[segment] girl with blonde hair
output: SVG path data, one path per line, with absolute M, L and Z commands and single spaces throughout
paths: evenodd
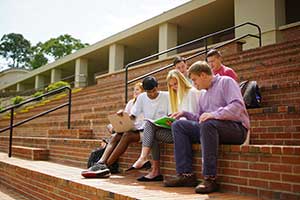
M 163 128 L 159 127 L 148 121 L 146 121 L 144 128 L 144 135 L 142 141 L 142 150 L 139 158 L 127 171 L 144 168 L 144 164 L 149 163 L 148 158 L 151 149 L 152 157 L 152 170 L 148 174 L 137 179 L 139 181 L 147 182 L 152 181 L 162 181 L 163 177 L 160 172 L 160 159 L 159 142 L 169 143 L 173 143 L 173 139 L 171 129 Z M 198 104 L 197 102 L 200 92 L 192 86 L 186 78 L 177 70 L 171 70 L 167 76 L 167 80 L 169 95 L 169 101 L 171 109 L 171 112 L 185 111 L 197 113 L 198 109 Z

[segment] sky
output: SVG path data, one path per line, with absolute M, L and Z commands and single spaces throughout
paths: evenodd
M 190 0 L 0 0 L 0 39 L 4 34 L 13 33 L 20 33 L 34 45 L 38 42 L 44 42 L 50 39 L 65 34 L 69 34 L 73 37 L 80 40 L 84 43 L 93 44 L 108 37 L 162 13 L 185 3 Z M 5 60 L 0 59 L 0 71 L 6 68 Z

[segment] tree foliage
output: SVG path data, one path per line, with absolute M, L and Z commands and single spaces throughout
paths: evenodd
M 39 67 L 44 65 L 48 63 L 48 60 L 43 51 L 42 46 L 43 45 L 40 41 L 38 44 L 37 42 L 37 45 L 32 47 L 32 53 L 30 61 L 30 65 L 32 68 L 33 69 L 39 68 Z
M 89 44 L 84 44 L 78 39 L 76 39 L 67 34 L 63 35 L 62 35 L 56 38 L 52 38 L 41 45 L 41 47 L 46 54 L 53 57 L 54 59 L 58 59 L 65 56 L 70 54 L 74 52 L 75 51 L 87 46 Z
M 28 63 L 30 60 L 31 50 L 31 46 L 30 42 L 26 39 L 24 38 L 22 34 L 12 33 L 8 34 L 6 34 L 1 38 L 0 43 L 0 55 L 10 62 L 8 62 L 8 67 L 14 67 L 18 68 L 23 67 L 28 67 Z
M 35 45 L 36 46 L 31 46 L 30 42 L 24 38 L 21 34 L 11 33 L 3 36 L 0 42 L 0 55 L 1 55 L 8 60 L 13 61 L 8 64 L 9 67 L 27 67 L 31 69 L 35 69 L 41 66 L 46 64 L 51 61 L 61 58 L 78 50 L 89 45 L 87 43 L 83 43 L 78 39 L 73 38 L 71 35 L 65 34 L 60 36 L 56 38 L 52 38 L 45 42 L 44 43 L 40 42 Z

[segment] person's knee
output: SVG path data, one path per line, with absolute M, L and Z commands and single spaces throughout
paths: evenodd
M 177 120 L 173 122 L 171 126 L 172 130 L 176 130 L 175 131 L 181 128 L 182 124 L 181 126 L 182 122 L 181 120 Z
M 129 143 L 133 142 L 139 139 L 139 134 L 138 134 L 131 132 L 125 132 L 122 137 L 122 141 Z
M 208 120 L 206 121 L 201 123 L 200 126 L 200 132 L 202 137 L 208 137 L 216 135 L 217 131 L 216 133 L 217 127 L 217 120 Z
M 114 135 L 113 133 L 109 143 L 116 143 L 120 141 L 121 137 L 121 135 L 117 133 L 114 133 Z
M 216 120 L 212 119 L 208 120 L 207 120 L 203 122 L 201 122 L 200 126 L 201 130 L 204 129 L 209 129 L 217 127 L 216 126 Z

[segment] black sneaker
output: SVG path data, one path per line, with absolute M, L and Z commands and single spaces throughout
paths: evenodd
M 105 164 L 97 163 L 96 164 L 89 168 L 88 170 L 82 171 L 81 175 L 86 178 L 106 178 L 110 177 L 111 174 L 109 169 Z

